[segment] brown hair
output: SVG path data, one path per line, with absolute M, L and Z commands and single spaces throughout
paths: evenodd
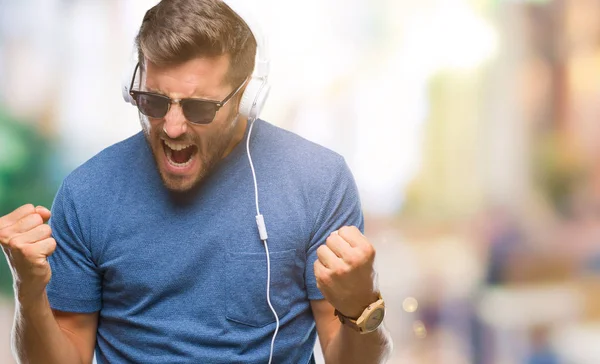
M 163 0 L 146 12 L 136 39 L 139 60 L 143 69 L 145 58 L 160 66 L 177 65 L 198 57 L 212 57 L 229 54 L 230 58 L 230 63 L 226 81 L 235 87 L 251 74 L 254 67 L 256 50 L 256 42 L 247 24 L 221 0 Z

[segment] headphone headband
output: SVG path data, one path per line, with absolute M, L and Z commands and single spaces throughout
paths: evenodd
M 245 0 L 220 0 L 226 5 L 245 23 L 254 37 L 257 45 L 255 61 L 255 65 L 251 79 L 242 95 L 239 110 L 240 114 L 245 116 L 252 120 L 258 118 L 270 91 L 270 86 L 267 79 L 270 69 L 270 64 L 268 53 L 267 41 L 259 24 Z M 138 61 L 137 50 L 133 49 L 132 59 L 127 72 L 122 81 L 122 92 L 124 100 L 129 103 L 135 105 L 135 101 L 131 95 L 129 90 L 135 67 Z

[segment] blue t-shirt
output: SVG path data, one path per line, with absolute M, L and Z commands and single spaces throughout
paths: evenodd
M 163 186 L 149 147 L 142 132 L 106 149 L 78 168 L 65 179 L 53 203 L 50 225 L 58 248 L 49 259 L 53 274 L 47 290 L 52 309 L 70 312 L 99 312 L 96 352 L 97 363 L 267 363 L 275 321 L 266 301 L 267 266 L 264 247 L 259 237 L 255 220 L 254 186 L 245 148 L 245 138 L 208 176 L 197 193 L 187 201 L 176 200 Z M 316 284 L 313 269 L 317 247 L 324 243 L 330 233 L 344 225 L 354 225 L 363 230 L 363 218 L 355 182 L 343 158 L 338 154 L 261 120 L 257 120 L 251 135 L 251 152 L 257 175 L 260 207 L 268 230 L 271 262 L 271 299 L 280 319 L 280 329 L 274 348 L 274 363 L 310 363 L 317 334 L 309 300 L 324 299 Z

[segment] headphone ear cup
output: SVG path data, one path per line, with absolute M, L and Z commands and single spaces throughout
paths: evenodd
M 130 93 L 131 78 L 133 77 L 134 72 L 137 65 L 137 57 L 134 51 L 134 55 L 131 58 L 127 68 L 122 75 L 121 83 L 122 89 L 122 96 L 125 102 L 129 103 L 135 106 L 137 104 L 133 98 Z M 141 70 L 140 72 L 138 69 L 138 73 L 134 82 L 134 88 L 139 86 L 139 79 Z
M 265 78 L 252 78 L 247 85 L 242 96 L 239 108 L 239 113 L 251 120 L 258 119 L 270 91 L 270 86 Z
M 125 102 L 129 103 L 135 106 L 136 104 L 136 103 L 132 96 L 130 95 L 129 90 L 129 85 L 123 85 L 122 88 L 122 95 Z

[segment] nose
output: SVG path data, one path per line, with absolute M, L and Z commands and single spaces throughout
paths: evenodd
M 164 118 L 164 122 L 163 129 L 169 138 L 175 139 L 184 134 L 187 130 L 187 123 L 180 104 L 178 103 L 172 103 L 167 113 Z

